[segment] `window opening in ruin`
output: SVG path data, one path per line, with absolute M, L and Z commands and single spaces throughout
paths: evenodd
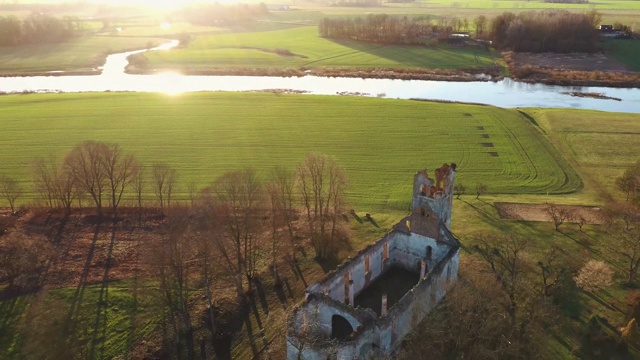
M 383 246 L 382 261 L 384 262 L 388 259 L 389 255 L 389 249 L 388 242 L 385 242 Z
M 419 209 L 421 210 L 421 216 L 423 216 L 423 218 L 426 214 L 426 210 L 423 208 Z
M 346 340 L 353 332 L 353 328 L 347 319 L 339 315 L 333 315 L 331 322 L 332 329 L 331 336 L 332 339 L 342 340 Z
M 369 273 L 370 271 L 370 255 L 368 254 L 366 255 L 365 256 L 365 275 Z
M 427 194 L 427 188 L 425 184 L 422 184 L 420 188 L 420 193 L 422 196 L 426 196 Z
M 432 251 L 433 251 L 431 246 L 427 246 L 426 251 L 426 259 L 428 260 L 432 260 Z

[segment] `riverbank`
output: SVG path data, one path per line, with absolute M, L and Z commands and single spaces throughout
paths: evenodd
M 174 72 L 190 76 L 255 76 L 278 77 L 301 77 L 308 76 L 354 78 L 371 79 L 416 80 L 452 81 L 460 82 L 479 81 L 501 81 L 504 77 L 500 68 L 440 69 L 377 68 L 335 68 L 329 67 L 306 69 L 308 68 L 277 68 L 267 67 L 263 68 L 241 67 L 215 67 L 207 69 L 170 68 L 156 69 L 147 69 L 129 64 L 124 71 L 128 74 L 137 75 L 151 75 L 169 72 Z

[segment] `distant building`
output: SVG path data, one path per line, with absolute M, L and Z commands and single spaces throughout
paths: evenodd
M 368 359 L 373 356 L 391 354 L 398 348 L 405 336 L 411 332 L 437 304 L 445 294 L 448 283 L 456 280 L 458 270 L 460 243 L 449 231 L 450 225 L 456 164 L 445 165 L 435 170 L 436 181 L 428 177 L 426 170 L 416 173 L 414 177 L 412 212 L 395 226 L 393 230 L 327 275 L 325 279 L 307 287 L 305 301 L 293 310 L 288 319 L 287 348 L 287 359 L 323 360 L 328 359 Z
M 599 30 L 602 32 L 612 32 L 614 31 L 613 26 L 614 25 L 600 25 Z

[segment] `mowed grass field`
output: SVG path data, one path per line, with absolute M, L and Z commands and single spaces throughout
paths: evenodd
M 587 186 L 602 195 L 623 198 L 623 194 L 615 190 L 615 179 L 621 175 L 624 170 L 640 159 L 640 115 L 636 114 L 616 113 L 582 110 L 578 111 L 557 109 L 524 109 L 527 113 L 535 118 L 537 122 L 548 135 L 555 146 L 563 153 L 565 157 L 580 174 L 585 181 Z
M 372 67 L 393 68 L 460 68 L 489 67 L 493 65 L 492 53 L 482 48 L 459 47 L 442 45 L 432 48 L 421 46 L 392 46 L 354 41 L 333 41 L 319 36 L 317 26 L 305 26 L 282 30 L 204 35 L 196 37 L 186 48 L 160 52 L 153 52 L 140 55 L 145 57 L 149 60 L 151 68 L 175 68 L 204 69 L 216 67 L 335 67 L 368 68 Z M 275 53 L 276 49 L 285 49 L 297 56 L 282 56 Z
M 572 192 L 582 187 L 581 181 L 534 125 L 517 111 L 485 106 L 370 98 L 294 95 L 278 95 L 267 93 L 193 93 L 176 96 L 131 93 L 87 94 L 12 95 L 0 97 L 0 125 L 3 130 L 0 134 L 2 173 L 19 178 L 32 199 L 29 165 L 38 157 L 54 156 L 58 161 L 75 145 L 88 139 L 116 143 L 137 156 L 146 166 L 165 161 L 178 171 L 180 178 L 177 194 L 185 199 L 187 186 L 192 182 L 199 188 L 205 187 L 224 172 L 254 166 L 264 178 L 275 165 L 293 168 L 311 151 L 335 156 L 345 169 L 351 184 L 348 194 L 353 206 L 404 211 L 409 203 L 413 173 L 426 167 L 431 170 L 445 162 L 458 163 L 458 183 L 464 183 L 472 193 L 477 182 L 486 183 L 491 193 L 539 194 Z

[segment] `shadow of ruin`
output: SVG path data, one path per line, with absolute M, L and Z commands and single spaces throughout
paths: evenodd
M 398 223 L 389 233 L 345 262 L 320 281 L 307 288 L 304 302 L 292 310 L 288 318 L 287 349 L 287 359 L 367 359 L 376 355 L 392 354 L 399 346 L 406 335 L 410 333 L 438 303 L 443 297 L 450 283 L 457 278 L 460 243 L 450 232 L 451 213 L 456 164 L 444 165 L 435 171 L 435 181 L 428 177 L 426 169 L 414 175 L 412 212 Z

